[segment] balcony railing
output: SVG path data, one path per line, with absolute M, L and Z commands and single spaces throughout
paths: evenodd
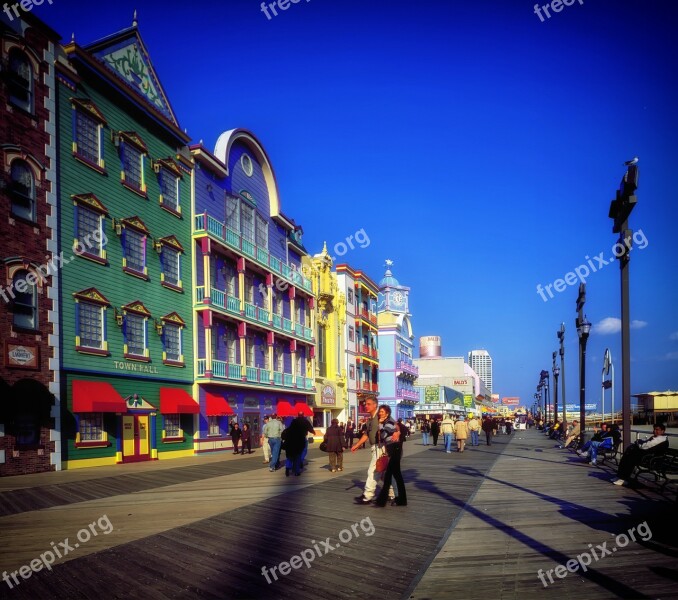
M 415 400 L 419 400 L 419 394 L 416 390 L 412 390 L 403 388 L 398 388 L 396 391 L 396 397 L 406 399 Z
M 313 341 L 313 333 L 312 329 L 303 325 L 294 323 L 289 319 L 271 313 L 265 309 L 246 302 L 245 305 L 244 316 L 251 320 L 289 335 L 294 335 L 306 341 Z M 222 309 L 235 315 L 241 316 L 239 299 L 226 294 L 224 291 L 213 288 L 210 289 L 211 302 L 211 306 Z M 204 304 L 205 296 L 205 286 L 196 286 L 196 304 Z
M 314 384 L 311 378 L 284 373 L 263 368 L 246 366 L 246 367 L 220 360 L 212 360 L 212 380 L 226 380 L 242 382 L 244 373 L 244 380 L 249 383 L 262 384 L 260 385 L 283 387 L 293 389 L 302 389 L 311 391 L 315 389 Z M 204 377 L 206 373 L 206 359 L 197 359 L 197 377 Z
M 281 276 L 302 289 L 312 293 L 312 281 L 288 265 L 282 264 L 280 260 L 270 255 L 266 249 L 258 247 L 251 241 L 244 238 L 238 233 L 231 230 L 221 222 L 207 214 L 203 213 L 195 216 L 195 233 L 206 232 L 218 239 L 217 240 L 251 258 L 277 275 Z
M 417 367 L 411 363 L 403 361 L 398 361 L 396 369 L 413 375 L 418 377 L 419 372 Z

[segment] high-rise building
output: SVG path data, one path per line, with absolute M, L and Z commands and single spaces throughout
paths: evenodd
M 492 392 L 492 358 L 486 350 L 473 350 L 468 353 L 468 365 L 476 372 L 490 392 Z

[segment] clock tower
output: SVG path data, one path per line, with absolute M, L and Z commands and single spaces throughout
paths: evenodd
M 393 313 L 408 314 L 409 310 L 408 301 L 409 288 L 401 285 L 398 281 L 392 274 L 390 268 L 394 262 L 388 259 L 384 262 L 387 269 L 384 276 L 379 285 L 379 290 L 377 305 L 377 312 L 381 312 L 388 311 Z

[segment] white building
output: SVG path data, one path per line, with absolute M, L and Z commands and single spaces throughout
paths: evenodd
M 468 364 L 479 376 L 489 391 L 492 392 L 492 358 L 486 350 L 473 350 L 468 353 Z

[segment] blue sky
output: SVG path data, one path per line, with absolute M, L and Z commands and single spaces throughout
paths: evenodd
M 576 284 L 544 301 L 537 291 L 598 256 L 609 259 L 615 242 L 608 207 L 624 171 L 623 160 L 640 156 L 639 200 L 630 220 L 640 242 L 631 258 L 632 393 L 678 388 L 678 312 L 676 167 L 678 163 L 678 74 L 675 45 L 678 8 L 673 0 L 578 0 L 542 22 L 534 12 L 534 0 L 443 1 L 303 0 L 268 20 L 255 0 L 193 3 L 121 0 L 104 4 L 57 0 L 34 10 L 67 41 L 73 32 L 83 45 L 129 25 L 137 7 L 141 34 L 182 127 L 211 149 L 221 131 L 237 127 L 251 128 L 267 149 L 277 176 L 284 212 L 304 226 L 306 248 L 317 253 L 325 240 L 330 248 L 364 228 L 370 245 L 350 251 L 340 259 L 380 280 L 385 258 L 394 260 L 393 273 L 410 291 L 414 335 L 442 335 L 444 355 L 460 356 L 475 348 L 488 349 L 494 360 L 494 391 L 503 396 L 520 396 L 530 406 L 541 369 L 549 369 L 561 321 L 566 325 L 567 402 L 578 402 L 577 334 L 574 328 Z M 620 312 L 620 273 L 616 260 L 588 276 L 586 314 L 595 327 L 588 344 L 587 402 L 599 401 L 603 351 L 609 347 L 616 365 L 617 405 L 621 399 Z

